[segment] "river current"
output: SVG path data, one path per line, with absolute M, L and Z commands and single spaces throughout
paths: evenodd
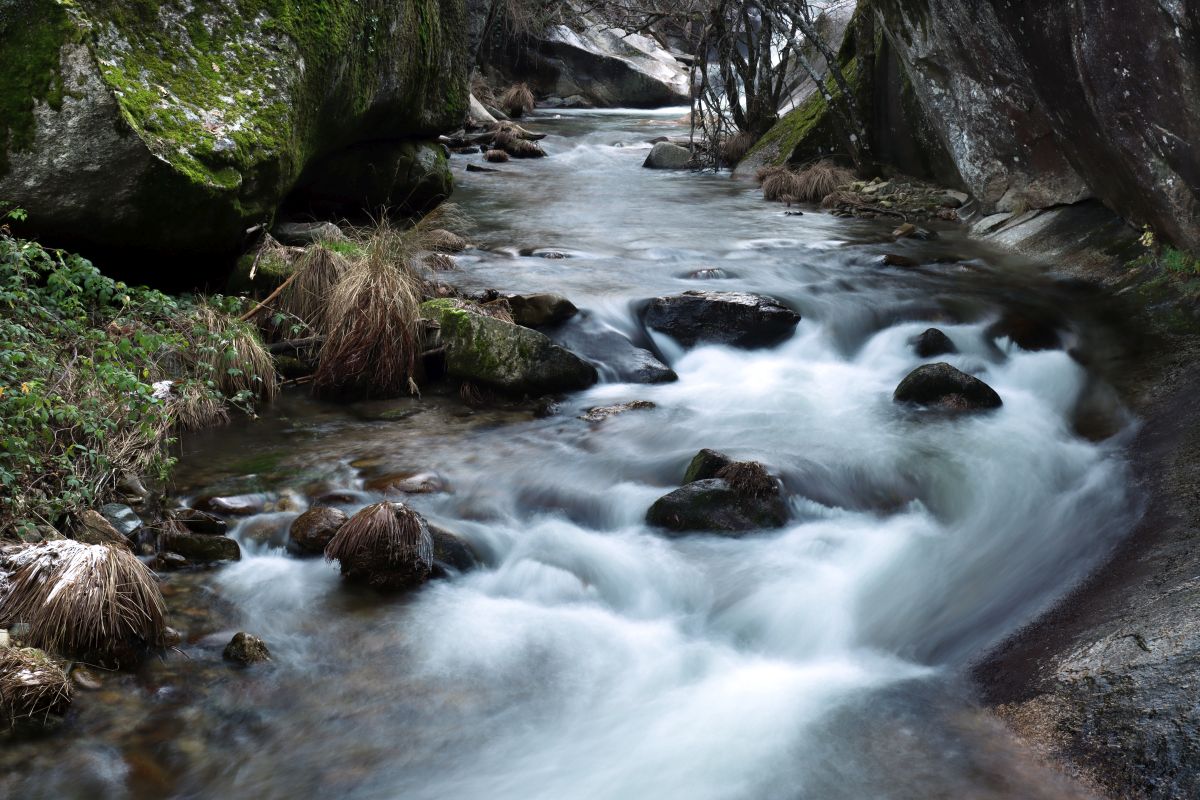
M 263 492 L 281 509 L 238 522 L 243 561 L 213 571 L 165 575 L 165 592 L 186 643 L 133 676 L 105 676 L 102 690 L 78 694 L 76 715 L 57 738 L 11 748 L 0 763 L 0 794 L 12 797 L 156 797 L 555 800 L 850 798 L 1039 798 L 1088 796 L 1023 749 L 977 706 L 964 669 L 1084 576 L 1130 526 L 1137 508 L 1121 448 L 1131 428 L 1105 379 L 1117 332 L 1099 296 L 1045 276 L 1043 267 L 975 243 L 953 228 L 933 242 L 891 242 L 891 221 L 840 220 L 812 207 L 795 216 L 729 176 L 642 170 L 651 137 L 684 132 L 677 111 L 544 113 L 526 125 L 547 132 L 548 159 L 505 163 L 497 175 L 464 171 L 478 156 L 454 156 L 458 203 L 474 222 L 473 249 L 443 278 L 464 288 L 559 292 L 583 311 L 560 337 L 614 331 L 656 348 L 680 376 L 674 384 L 621 384 L 601 358 L 601 384 L 563 400 L 548 418 L 522 406 L 470 409 L 453 394 L 344 406 L 319 403 L 295 388 L 257 421 L 185 438 L 178 478 L 180 499 L 216 492 Z M 289 522 L 321 491 L 359 491 L 350 511 L 378 498 L 360 489 L 371 475 L 436 470 L 451 491 L 412 498 L 414 508 L 471 542 L 486 564 L 396 599 L 344 586 L 334 565 L 289 556 L 283 547 Z M 702 535 L 669 540 L 644 524 L 648 505 L 677 486 L 687 462 L 702 447 L 762 462 L 783 479 L 793 515 L 786 528 L 736 539 Z M 695 288 L 754 291 L 774 296 L 803 314 L 794 337 L 772 349 L 682 348 L 636 324 L 641 300 Z M 960 351 L 943 359 L 986 380 L 1005 401 L 994 413 L 949 418 L 896 407 L 891 391 L 920 361 L 909 340 L 932 325 L 946 332 Z M 1065 348 L 1031 352 L 984 335 L 990 323 L 1012 309 L 1057 319 Z M 223 664 L 220 650 L 236 629 L 260 635 L 272 649 L 273 663 L 243 671 Z M 595 424 L 577 419 L 585 409 L 633 400 L 657 404 Z M 882 266 L 885 251 L 920 259 L 919 270 Z M 689 279 L 703 267 L 723 270 L 724 280 Z

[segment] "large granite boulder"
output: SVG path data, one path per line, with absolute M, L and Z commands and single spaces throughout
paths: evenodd
M 693 291 L 677 295 L 652 299 L 643 313 L 643 323 L 652 330 L 668 334 L 685 347 L 701 344 L 722 344 L 745 348 L 773 346 L 791 336 L 801 317 L 798 313 L 770 297 L 740 292 Z
M 0 87 L 0 197 L 28 210 L 31 233 L 92 248 L 114 247 L 192 255 L 232 252 L 242 245 L 246 230 L 270 217 L 302 174 L 322 160 L 363 144 L 428 140 L 460 123 L 469 109 L 467 0 L 426 3 L 415 0 L 322 3 L 319 8 L 293 0 L 265 4 L 251 0 L 171 0 L 156 4 L 0 0 L 0 71 L 7 77 Z
M 453 378 L 474 382 L 514 394 L 536 395 L 585 389 L 599 380 L 595 368 L 571 352 L 557 345 L 542 333 L 475 312 L 462 302 L 450 299 L 429 300 L 421 306 L 422 317 L 438 324 L 438 341 L 444 346 L 447 373 Z

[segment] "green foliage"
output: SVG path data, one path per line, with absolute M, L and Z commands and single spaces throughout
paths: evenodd
M 191 403 L 200 402 L 222 409 L 229 403 L 251 408 L 255 392 L 243 391 L 225 397 L 220 390 L 227 382 L 221 370 L 245 372 L 240 364 L 227 362 L 224 353 L 236 353 L 248 330 L 231 323 L 199 329 L 194 321 L 225 316 L 204 301 L 175 298 L 150 289 L 131 287 L 103 275 L 87 260 L 0 233 L 0 532 L 19 531 L 104 500 L 123 472 L 164 478 L 171 467 L 172 431 Z M 0 206 L 2 217 L 18 219 L 22 212 Z

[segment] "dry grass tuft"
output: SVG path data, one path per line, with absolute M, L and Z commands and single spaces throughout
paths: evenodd
M 831 209 L 846 206 L 857 208 L 869 205 L 863 196 L 855 192 L 847 190 L 837 190 L 827 195 L 822 199 L 821 204 L 822 208 Z
M 757 462 L 735 462 L 722 468 L 716 473 L 716 477 L 725 480 L 737 493 L 752 497 L 764 497 L 777 494 L 779 490 L 778 483 L 767 471 L 763 465 Z
M 0 566 L 8 575 L 0 597 L 0 625 L 7 627 L 24 622 L 30 627 L 24 639 L 29 644 L 54 653 L 118 663 L 134 661 L 141 650 L 162 648 L 164 641 L 166 607 L 154 574 L 128 550 L 66 540 L 6 549 L 0 556 Z
M 784 202 L 786 197 L 791 203 L 797 201 L 799 189 L 799 179 L 796 173 L 786 169 L 771 172 L 765 177 L 762 183 L 763 196 L 765 200 L 773 202 Z
M 384 502 L 366 507 L 353 516 L 341 528 L 325 548 L 325 557 L 331 561 L 338 561 L 343 575 L 350 579 L 365 582 L 378 588 L 405 588 L 418 585 L 428 578 L 433 565 L 433 540 L 428 526 L 417 513 L 403 504 Z
M 436 271 L 451 271 L 457 268 L 456 262 L 451 256 L 441 253 L 433 253 L 425 257 L 424 262 L 427 266 Z
M 537 142 L 531 141 L 521 138 L 514 138 L 505 148 L 506 152 L 514 158 L 541 158 L 546 156 L 545 152 Z
M 507 162 L 511 159 L 509 155 L 505 150 L 499 149 L 492 149 L 487 151 L 484 155 L 485 160 L 492 163 L 502 163 Z
M 721 146 L 721 158 L 726 165 L 733 166 L 740 162 L 755 144 L 756 140 L 751 133 L 743 131 L 736 134 L 724 141 Z
M 43 651 L 32 648 L 0 648 L 0 719 L 9 727 L 26 722 L 45 724 L 50 717 L 64 714 L 72 699 L 73 690 L 70 680 L 62 668 Z
M 307 248 L 296 264 L 293 278 L 280 296 L 278 307 L 280 311 L 301 321 L 317 335 L 327 334 L 329 321 L 327 315 L 331 296 L 336 285 L 351 267 L 346 257 L 319 243 Z
M 395 396 L 408 391 L 421 346 L 420 305 L 423 299 L 423 285 L 412 264 L 422 247 L 422 233 L 419 227 L 407 232 L 396 231 L 387 221 L 381 221 L 366 242 L 364 255 L 352 263 L 332 292 L 326 312 L 328 330 L 315 377 L 315 386 L 319 392 L 335 394 L 350 391 L 376 395 Z
M 233 398 L 244 392 L 265 401 L 273 400 L 279 392 L 279 380 L 270 354 L 251 325 L 213 308 L 206 303 L 201 303 L 191 315 L 190 328 L 183 333 L 193 342 L 188 354 L 201 376 L 213 382 L 218 390 L 227 397 Z
M 457 253 L 466 250 L 469 246 L 467 240 L 456 234 L 444 229 L 433 229 L 428 232 L 427 243 L 430 249 L 437 253 Z
M 166 416 L 172 424 L 183 430 L 195 431 L 226 424 L 229 420 L 229 411 L 225 402 L 202 383 L 193 381 L 173 385 L 171 394 L 166 403 Z
M 774 175 L 790 171 L 786 166 L 776 165 L 762 166 L 756 171 L 755 176 L 756 181 L 761 185 L 769 178 Z
M 533 111 L 535 107 L 535 99 L 532 92 L 526 83 L 519 83 L 509 88 L 499 99 L 500 108 L 512 117 L 516 118 Z
M 802 202 L 821 202 L 823 198 L 855 180 L 855 174 L 851 170 L 841 167 L 829 160 L 823 160 L 800 171 L 797 175 L 797 199 Z

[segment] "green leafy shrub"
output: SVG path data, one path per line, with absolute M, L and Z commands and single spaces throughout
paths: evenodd
M 66 514 L 103 501 L 123 473 L 164 478 L 173 463 L 170 446 L 175 428 L 223 421 L 230 405 L 251 412 L 256 399 L 273 397 L 278 381 L 253 331 L 204 298 L 175 298 L 153 290 L 128 286 L 104 276 L 86 259 L 16 238 L 0 227 L 0 533 L 21 531 L 42 523 L 53 524 Z M 16 219 L 14 211 L 0 208 L 0 215 Z M 256 358 L 252 365 L 241 362 L 248 352 Z

